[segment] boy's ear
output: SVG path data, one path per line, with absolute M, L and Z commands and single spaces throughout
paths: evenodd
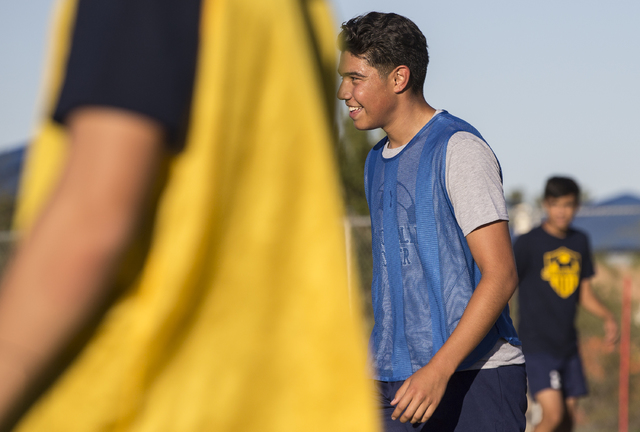
M 407 89 L 408 81 L 409 83 L 410 72 L 409 67 L 402 65 L 395 68 L 391 73 L 391 77 L 394 83 L 394 91 L 398 94 L 403 92 Z

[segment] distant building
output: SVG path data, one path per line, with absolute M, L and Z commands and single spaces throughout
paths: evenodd
M 17 193 L 20 175 L 24 161 L 25 151 L 25 147 L 23 146 L 12 150 L 0 153 L 0 195 L 8 195 L 14 198 Z
M 640 252 L 640 198 L 633 195 L 627 194 L 582 207 L 572 225 L 589 233 L 593 250 L 597 252 Z

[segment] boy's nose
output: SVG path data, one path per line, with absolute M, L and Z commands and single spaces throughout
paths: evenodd
M 351 99 L 350 98 L 351 96 L 349 91 L 348 91 L 346 83 L 342 80 L 338 89 L 337 95 L 338 99 L 343 100 Z

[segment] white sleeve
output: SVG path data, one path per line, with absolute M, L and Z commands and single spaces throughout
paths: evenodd
M 457 132 L 449 140 L 446 156 L 446 188 L 453 206 L 456 219 L 465 236 L 480 226 L 499 220 L 508 220 L 508 216 L 498 161 L 490 148 L 483 140 L 468 132 Z

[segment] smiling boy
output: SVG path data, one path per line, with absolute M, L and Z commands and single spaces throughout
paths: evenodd
M 578 397 L 587 395 L 587 387 L 578 350 L 576 329 L 574 325 L 578 303 L 590 312 L 604 320 L 605 332 L 605 343 L 612 344 L 617 340 L 618 328 L 612 314 L 596 297 L 591 289 L 590 280 L 594 272 L 588 239 L 585 234 L 569 227 L 578 209 L 580 190 L 575 181 L 565 177 L 553 177 L 548 180 L 545 188 L 543 206 L 547 216 L 541 226 L 518 238 L 514 247 L 519 279 L 519 302 L 520 318 L 519 331 L 527 361 L 527 371 L 531 393 L 542 408 L 542 418 L 534 431 L 572 431 Z
M 372 297 L 375 321 L 370 343 L 370 356 L 375 372 L 384 424 L 387 431 L 421 430 L 432 431 L 524 430 L 526 405 L 524 359 L 516 333 L 509 317 L 507 302 L 513 293 L 517 280 L 507 221 L 500 166 L 495 156 L 477 130 L 462 120 L 429 105 L 422 94 L 428 60 L 426 39 L 413 22 L 397 14 L 372 12 L 352 19 L 343 25 L 339 40 L 341 52 L 339 71 L 342 79 L 337 98 L 344 100 L 356 128 L 363 130 L 382 128 L 387 135 L 370 152 L 365 165 L 365 190 L 371 215 L 373 262 Z

